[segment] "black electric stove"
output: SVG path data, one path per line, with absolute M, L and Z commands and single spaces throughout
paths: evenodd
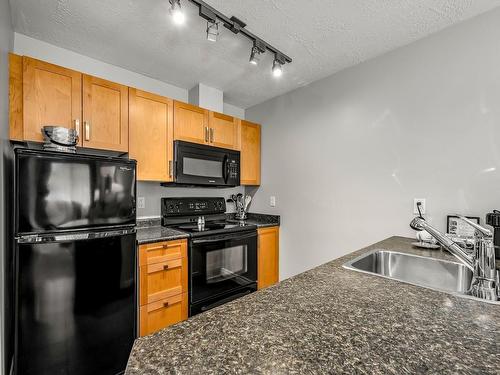
M 246 223 L 227 219 L 225 212 L 226 206 L 224 198 L 161 198 L 162 225 L 186 232 L 190 235 L 188 256 L 189 270 L 189 315 L 191 316 L 208 310 L 257 290 L 257 227 Z
M 253 231 L 257 229 L 256 225 L 228 219 L 225 213 L 226 209 L 225 198 L 162 198 L 161 204 L 162 222 L 163 226 L 170 227 L 187 233 L 192 237 L 197 237 L 217 234 L 230 233 L 244 231 Z

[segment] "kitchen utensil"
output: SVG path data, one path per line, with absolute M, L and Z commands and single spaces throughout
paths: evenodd
M 250 203 L 251 203 L 252 197 L 250 195 L 246 195 L 245 197 L 244 206 L 244 211 L 247 212 L 248 212 L 248 208 Z

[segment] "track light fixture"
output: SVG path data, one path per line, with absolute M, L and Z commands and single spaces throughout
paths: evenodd
M 258 65 L 258 64 L 260 60 L 260 53 L 256 47 L 252 47 L 251 53 L 250 57 L 249 62 L 254 65 Z
M 260 55 L 264 53 L 266 48 L 266 47 L 265 43 L 258 39 L 254 41 L 252 49 L 251 48 L 251 53 L 249 61 L 251 64 L 256 65 L 258 64 L 261 58 L 261 56 Z
M 283 72 L 283 66 L 285 62 L 285 60 L 283 56 L 277 53 L 276 55 L 275 53 L 275 58 L 273 62 L 272 72 L 274 77 L 278 78 L 282 76 Z
M 185 20 L 185 16 L 182 10 L 181 3 L 180 5 L 180 0 L 169 0 L 170 4 L 171 4 L 170 13 L 175 24 L 180 25 L 184 24 Z
M 211 20 L 207 21 L 207 31 L 206 29 L 207 35 L 207 40 L 212 42 L 216 42 L 219 34 L 218 23 L 215 21 L 209 21 Z

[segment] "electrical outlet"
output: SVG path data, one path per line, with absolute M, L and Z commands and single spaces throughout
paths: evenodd
M 275 196 L 271 196 L 270 199 L 270 205 L 271 207 L 275 207 L 276 205 L 276 198 Z
M 417 205 L 420 201 L 420 211 L 422 215 L 426 213 L 426 199 L 424 198 L 414 198 L 413 210 L 413 214 L 415 215 L 419 215 L 419 211 L 418 210 Z
M 137 200 L 137 208 L 140 209 L 144 209 L 145 207 L 145 197 L 138 197 Z

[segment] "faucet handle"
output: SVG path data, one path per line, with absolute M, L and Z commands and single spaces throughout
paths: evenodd
M 480 233 L 482 237 L 493 237 L 493 236 L 492 232 L 488 229 L 472 221 L 466 217 L 462 215 L 458 214 L 455 215 L 458 217 L 474 228 L 476 229 L 476 231 Z

